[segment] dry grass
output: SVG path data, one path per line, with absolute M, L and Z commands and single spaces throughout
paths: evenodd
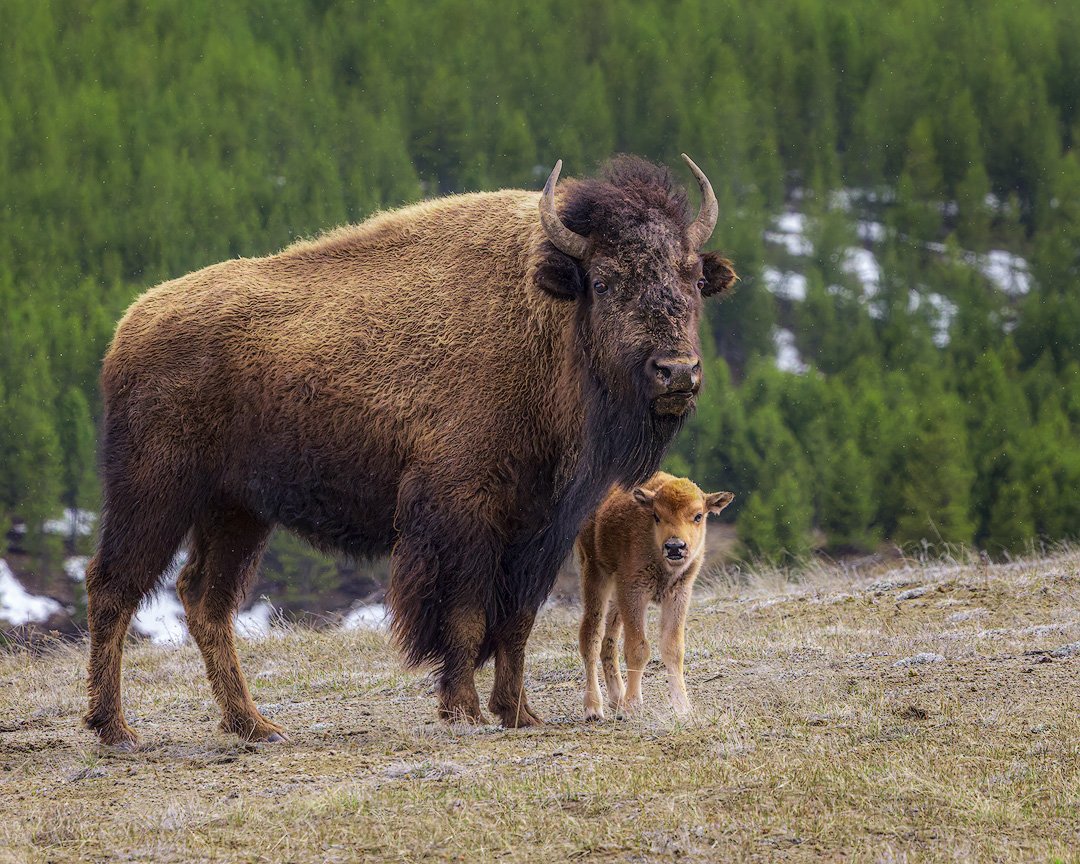
M 794 585 L 778 574 L 722 574 L 700 593 L 688 629 L 688 685 L 700 716 L 681 726 L 665 711 L 662 668 L 651 665 L 646 680 L 647 716 L 588 727 L 579 722 L 582 675 L 576 649 L 576 608 L 556 607 L 543 613 L 532 641 L 527 681 L 533 703 L 551 722 L 545 729 L 522 731 L 437 726 L 429 678 L 403 671 L 382 633 L 334 633 L 295 629 L 241 648 L 258 702 L 294 736 L 289 745 L 250 746 L 216 733 L 216 714 L 195 649 L 136 645 L 127 652 L 126 702 L 147 749 L 132 755 L 102 752 L 79 726 L 84 648 L 59 647 L 45 656 L 14 652 L 0 656 L 0 861 L 489 861 L 627 860 L 1080 861 L 1080 553 L 1064 552 L 1048 558 L 1004 565 L 914 565 L 874 575 L 819 568 Z M 921 653 L 942 659 L 896 665 Z

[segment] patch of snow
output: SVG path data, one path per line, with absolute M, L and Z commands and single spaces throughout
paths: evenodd
M 776 366 L 782 371 L 797 374 L 803 374 L 808 371 L 808 366 L 802 361 L 795 343 L 795 337 L 793 331 L 783 328 L 776 328 L 773 333 L 774 344 L 776 349 Z
M 782 272 L 772 267 L 767 266 L 762 269 L 761 277 L 767 290 L 779 298 L 794 301 L 805 301 L 807 290 L 807 278 L 801 274 L 790 271 Z
M 184 620 L 184 610 L 171 586 L 163 586 L 155 591 L 144 600 L 132 621 L 131 627 L 140 634 L 149 638 L 156 644 L 183 644 L 187 635 L 187 629 Z
M 1071 657 L 1080 654 L 1080 642 L 1074 642 L 1059 647 L 1050 652 L 1053 656 L 1061 658 Z
M 880 266 L 874 254 L 869 250 L 858 247 L 849 247 L 844 252 L 840 266 L 843 271 L 853 276 L 860 282 L 865 296 L 872 297 L 877 294 L 880 288 L 882 275 Z
M 796 256 L 807 256 L 812 254 L 814 250 L 813 244 L 803 236 L 790 234 L 785 234 L 774 232 L 765 232 L 764 239 L 768 242 L 778 245 L 784 246 L 789 254 Z
M 924 652 L 896 661 L 893 665 L 897 667 L 907 667 L 921 665 L 925 665 L 942 662 L 945 658 L 939 654 L 928 652 Z
M 930 322 L 934 332 L 932 340 L 937 347 L 943 348 L 949 344 L 950 338 L 949 330 L 958 310 L 958 306 L 943 295 L 933 292 L 923 295 L 914 289 L 909 292 L 908 312 L 913 314 L 920 308 L 924 300 L 930 308 Z
M 831 209 L 837 209 L 849 212 L 860 205 L 871 205 L 892 203 L 895 199 L 895 191 L 887 187 L 871 188 L 845 187 L 840 189 L 832 190 L 829 194 L 829 205 Z
M 155 644 L 182 645 L 188 638 L 185 613 L 182 604 L 176 595 L 174 585 L 164 585 L 144 600 L 132 621 L 132 628 L 139 634 L 148 638 Z M 275 609 L 268 601 L 264 600 L 254 604 L 249 610 L 238 612 L 234 618 L 235 631 L 239 637 L 255 639 L 270 636 L 270 625 Z
M 920 586 L 906 590 L 897 595 L 897 601 L 904 601 L 920 597 L 933 590 L 933 586 Z
M 86 556 L 72 556 L 65 559 L 63 563 L 63 568 L 66 574 L 71 581 L 81 582 L 85 581 L 85 571 L 89 558 Z
M 370 629 L 381 629 L 389 624 L 388 611 L 384 604 L 367 604 L 357 606 L 348 613 L 342 621 L 341 628 L 345 630 Z
M 800 212 L 787 211 L 773 218 L 774 231 L 765 232 L 764 237 L 767 242 L 784 246 L 789 254 L 797 256 L 804 256 L 812 254 L 814 250 L 813 245 L 805 236 L 806 228 L 806 216 Z
M 15 576 L 6 561 L 0 559 L 0 619 L 17 626 L 28 623 L 45 621 L 53 615 L 64 610 L 63 606 L 57 601 L 50 597 L 34 595 L 28 593 Z
M 43 530 L 47 533 L 70 536 L 74 533 L 80 536 L 88 536 L 92 533 L 94 525 L 97 519 L 97 512 L 65 508 L 62 518 L 46 520 L 43 525 Z
M 803 213 L 788 211 L 774 217 L 773 223 L 777 231 L 784 233 L 801 234 L 805 234 L 806 230 L 806 218 Z
M 984 255 L 969 257 L 974 259 L 971 263 L 1002 292 L 1011 296 L 1025 296 L 1031 290 L 1031 276 L 1029 266 L 1025 259 L 1004 250 L 992 250 Z
M 859 221 L 856 226 L 858 238 L 864 242 L 877 243 L 881 242 L 885 239 L 886 233 L 885 227 L 882 223 L 873 221 Z
M 264 598 L 247 610 L 238 612 L 235 618 L 235 627 L 237 634 L 243 637 L 252 639 L 263 638 L 270 635 L 271 623 L 275 610 L 274 606 Z

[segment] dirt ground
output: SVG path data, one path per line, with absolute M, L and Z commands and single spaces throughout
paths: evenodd
M 677 723 L 666 708 L 662 667 L 654 659 L 646 673 L 646 711 L 640 717 L 587 726 L 580 721 L 583 675 L 576 647 L 577 606 L 561 603 L 544 610 L 531 642 L 526 688 L 549 725 L 532 731 L 436 724 L 430 677 L 403 669 L 383 631 L 333 632 L 286 627 L 240 648 L 257 703 L 293 736 L 285 745 L 246 745 L 216 731 L 217 715 L 195 648 L 129 644 L 124 676 L 127 711 L 145 746 L 134 755 L 103 751 L 80 726 L 86 645 L 0 654 L 0 862 L 99 861 L 729 861 L 1080 861 L 1080 552 L 1065 551 L 1050 557 L 1002 565 L 912 563 L 877 572 L 821 567 L 791 583 L 778 573 L 720 573 L 699 592 L 688 628 L 687 682 L 698 715 L 689 723 Z

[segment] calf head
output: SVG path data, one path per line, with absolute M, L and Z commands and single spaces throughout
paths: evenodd
M 655 489 L 636 487 L 632 493 L 634 500 L 652 514 L 656 554 L 670 571 L 681 571 L 700 555 L 704 546 L 707 515 L 719 513 L 731 503 L 734 497 L 733 493 L 727 491 L 705 493 L 688 479 L 676 478 Z

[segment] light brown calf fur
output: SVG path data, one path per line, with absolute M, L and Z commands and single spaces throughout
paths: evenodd
M 659 471 L 641 486 L 629 492 L 615 487 L 585 525 L 576 542 L 581 568 L 583 614 L 578 643 L 586 669 L 585 720 L 600 720 L 604 717 L 597 672 L 597 659 L 601 660 L 606 680 L 608 706 L 614 711 L 633 713 L 642 706 L 641 678 L 650 653 L 645 633 L 646 610 L 650 600 L 661 605 L 661 654 L 666 668 L 670 700 L 676 714 L 683 717 L 691 712 L 683 675 L 685 619 L 694 582 L 703 564 L 707 515 L 721 512 L 735 498 L 732 492 L 703 493 L 692 481 Z M 625 690 L 616 652 L 620 629 L 625 629 L 624 647 L 628 678 Z

